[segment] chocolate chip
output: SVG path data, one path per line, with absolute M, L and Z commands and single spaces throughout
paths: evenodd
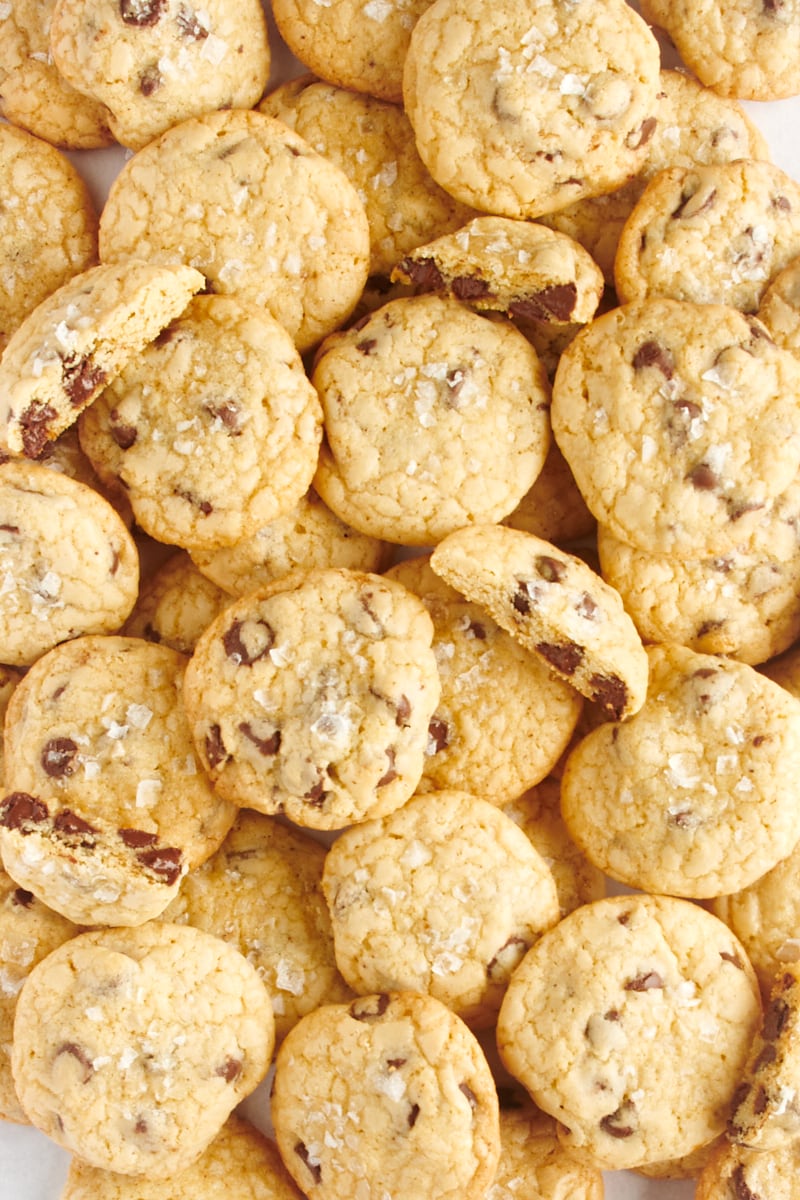
M 74 1058 L 83 1068 L 83 1072 L 82 1083 L 87 1083 L 94 1073 L 94 1068 L 91 1060 L 86 1052 L 79 1046 L 75 1042 L 63 1042 L 56 1051 L 55 1054 L 56 1059 L 64 1053 Z
M 219 724 L 214 724 L 209 729 L 205 739 L 205 754 L 210 767 L 215 768 L 230 757 L 222 741 L 221 730 Z
M 587 592 L 583 592 L 580 598 L 573 606 L 578 615 L 584 619 L 591 620 L 596 620 L 599 610 L 599 606 L 591 595 Z
M 94 845 L 94 840 L 90 835 L 97 833 L 97 829 L 69 809 L 63 809 L 54 816 L 53 825 L 54 831 L 65 837 L 89 838 L 81 842 L 81 845 L 90 847 Z
M 398 271 L 409 279 L 411 283 L 422 291 L 440 291 L 444 289 L 444 281 L 437 265 L 433 259 L 427 258 L 418 259 L 406 258 L 399 265 Z
M 776 1047 L 772 1042 L 765 1045 L 757 1056 L 753 1065 L 753 1071 L 758 1072 L 776 1060 L 778 1056 L 778 1052 Z
M 78 747 L 72 738 L 65 737 L 57 737 L 49 740 L 42 749 L 40 756 L 40 763 L 45 773 L 52 778 L 70 777 L 75 771 L 75 759 L 78 753 Z
M 663 989 L 664 982 L 661 976 L 655 971 L 649 971 L 641 974 L 631 979 L 624 984 L 624 989 L 629 991 L 642 992 L 655 989 Z
M 447 722 L 441 718 L 434 716 L 429 723 L 428 730 L 428 738 L 429 752 L 438 753 L 445 749 L 449 744 L 449 726 Z
M 298 1141 L 294 1147 L 294 1152 L 306 1166 L 312 1176 L 315 1183 L 320 1183 L 322 1176 L 321 1167 L 319 1163 L 311 1161 L 308 1149 L 302 1141 Z
M 697 207 L 692 206 L 690 211 L 687 215 L 685 211 L 696 194 L 697 188 L 687 192 L 685 190 L 682 194 L 681 201 L 677 207 L 671 214 L 672 219 L 680 219 L 686 215 L 689 219 L 709 210 L 714 204 L 716 197 L 716 189 L 712 188 Z
M 723 960 L 729 962 L 741 970 L 744 970 L 744 965 L 739 955 L 735 952 L 720 951 L 720 956 Z
M 490 292 L 490 287 L 487 281 L 474 275 L 455 276 L 451 282 L 451 290 L 454 297 L 463 302 L 467 302 L 487 296 Z
M 182 36 L 189 40 L 196 41 L 202 41 L 208 37 L 209 31 L 205 26 L 201 24 L 195 12 L 182 4 L 175 19 Z
M 139 90 L 142 95 L 148 97 L 154 94 L 161 86 L 163 79 L 160 71 L 156 65 L 150 65 L 141 72 L 139 78 Z
M 160 881 L 171 887 L 180 878 L 183 856 L 181 850 L 173 847 L 158 847 L 140 851 L 136 856 L 138 862 L 144 867 L 160 877 Z
M 560 582 L 565 576 L 567 569 L 566 565 L 558 560 L 549 556 L 543 555 L 535 557 L 534 566 L 540 577 L 550 582 Z
M 11 898 L 13 904 L 27 909 L 33 904 L 34 898 L 33 893 L 20 887 L 14 890 Z
M 592 700 L 597 703 L 617 721 L 621 718 L 625 710 L 629 694 L 627 686 L 623 680 L 616 676 L 604 676 L 595 672 L 589 679 L 589 685 Z
M 772 196 L 770 202 L 771 207 L 779 211 L 786 212 L 791 211 L 792 206 L 788 198 L 783 195 Z
M 267 757 L 274 756 L 280 748 L 282 737 L 280 730 L 276 730 L 266 738 L 261 738 L 254 732 L 253 728 L 249 722 L 241 722 L 238 726 L 239 731 L 253 744 L 255 745 L 261 755 Z
M 496 982 L 503 982 L 507 979 L 510 972 L 519 962 L 529 947 L 529 943 L 519 936 L 510 936 L 487 964 L 487 975 L 491 981 L 497 976 Z M 509 950 L 513 952 L 509 954 L 503 953 Z
M 192 492 L 185 489 L 173 488 L 173 494 L 178 497 L 185 500 L 204 515 L 209 515 L 214 511 L 213 506 L 210 501 L 199 498 Z
M 485 640 L 487 636 L 487 632 L 485 627 L 477 621 L 471 621 L 467 627 L 467 632 L 473 637 L 478 640 Z
M 403 1066 L 407 1062 L 407 1058 L 395 1058 L 387 1060 L 387 1066 L 391 1068 L 396 1070 Z
M 58 417 L 56 411 L 51 405 L 35 400 L 20 414 L 19 423 L 24 453 L 26 457 L 35 459 L 42 453 L 49 441 L 49 424 Z
M 617 922 L 623 926 L 627 926 L 629 924 L 631 916 L 631 910 L 625 910 L 617 916 Z
M 614 1112 L 603 1117 L 600 1122 L 600 1127 L 604 1132 L 617 1139 L 624 1139 L 632 1136 L 636 1131 L 636 1111 L 634 1105 L 630 1102 L 625 1102 L 617 1108 Z
M 478 1101 L 475 1094 L 468 1084 L 462 1082 L 459 1086 L 459 1089 L 467 1099 L 473 1112 L 478 1108 Z
M 129 25 L 142 27 L 155 25 L 159 20 L 166 6 L 166 0 L 120 0 L 120 12 L 123 22 Z
M 413 1128 L 418 1118 L 420 1110 L 419 1104 L 415 1103 L 410 1106 L 407 1122 L 409 1129 Z
M 220 421 L 228 433 L 234 436 L 238 436 L 242 433 L 241 420 L 241 411 L 239 406 L 234 400 L 227 400 L 217 403 L 207 402 L 204 406 L 205 410 L 216 420 Z
M 396 725 L 402 728 L 408 725 L 412 709 L 410 702 L 404 694 L 402 694 L 396 704 L 395 709 L 396 714 L 395 719 Z
M 226 655 L 239 665 L 249 666 L 266 656 L 275 642 L 275 635 L 270 625 L 264 620 L 252 620 L 246 621 L 236 620 L 223 635 L 222 641 Z M 243 632 L 249 635 L 246 641 Z M 248 647 L 247 641 L 251 641 L 251 647 Z
M 10 533 L 17 536 L 20 532 L 20 528 L 18 526 L 9 524 L 0 524 L 0 531 Z
M 378 1019 L 384 1015 L 390 1003 L 390 997 L 386 992 L 375 995 L 361 997 L 352 1002 L 348 1010 L 349 1014 L 353 1019 L 367 1022 Z
M 567 676 L 571 676 L 579 666 L 584 656 L 584 651 L 582 647 L 572 642 L 564 643 L 552 643 L 538 642 L 535 648 L 556 670 Z
M 356 349 L 366 356 L 370 355 L 378 344 L 377 338 L 366 338 L 356 343 Z
M 634 150 L 639 149 L 648 143 L 655 131 L 658 123 L 656 117 L 649 117 L 644 119 L 638 127 L 627 134 L 625 141 L 627 148 Z
M 521 582 L 517 588 L 516 592 L 513 594 L 511 602 L 514 609 L 522 615 L 529 615 L 531 607 L 531 599 L 526 586 Z
M 762 1196 L 751 1189 L 747 1183 L 745 1176 L 745 1164 L 740 1164 L 736 1166 L 731 1175 L 731 1182 L 733 1189 L 734 1200 L 762 1200 Z M 765 5 L 771 0 L 765 0 Z
M 648 340 L 640 345 L 633 356 L 632 363 L 634 369 L 638 370 L 653 366 L 657 368 L 667 380 L 674 376 L 674 364 L 671 353 L 666 347 L 654 340 Z
M 680 811 L 668 813 L 667 824 L 672 827 L 684 830 L 689 830 L 696 829 L 701 822 L 701 818 L 689 808 Z
M 573 282 L 564 284 L 552 285 L 513 302 L 509 307 L 509 315 L 514 318 L 523 318 L 547 321 L 568 322 L 573 312 L 577 299 L 577 285 Z
M 711 491 L 718 487 L 720 482 L 719 478 L 709 465 L 701 462 L 694 467 L 687 474 L 685 478 L 689 482 L 699 491 Z
M 791 1008 L 781 997 L 775 997 L 770 1001 L 765 1012 L 762 1028 L 762 1036 L 767 1041 L 775 1041 L 782 1035 L 791 1017 Z
M 27 793 L 21 792 L 14 792 L 4 798 L 0 807 L 0 825 L 6 828 L 19 831 L 23 834 L 31 831 L 22 826 L 38 824 L 47 820 L 49 813 L 47 806 L 39 799 Z
M 62 385 L 69 400 L 73 407 L 82 407 L 97 393 L 107 379 L 107 372 L 93 361 L 89 355 L 84 357 L 64 360 L 62 366 Z
M 767 1110 L 769 1099 L 768 1093 L 762 1084 L 756 1088 L 753 1098 L 753 1110 L 756 1115 L 760 1115 Z
M 241 1061 L 235 1058 L 228 1056 L 222 1064 L 215 1069 L 215 1074 L 225 1080 L 225 1082 L 230 1083 L 237 1079 L 241 1073 L 243 1065 Z
M 378 780 L 376 786 L 381 787 L 389 784 L 398 778 L 398 773 L 395 768 L 396 756 L 396 749 L 391 746 L 384 750 L 389 763 L 389 767 L 382 777 Z
M 117 830 L 118 835 L 126 846 L 133 849 L 139 849 L 154 845 L 159 840 L 156 834 L 133 828 L 121 828 Z
M 134 1131 L 136 1134 L 143 1135 L 148 1132 L 148 1126 L 146 1120 L 142 1117 L 138 1117 L 134 1126 Z

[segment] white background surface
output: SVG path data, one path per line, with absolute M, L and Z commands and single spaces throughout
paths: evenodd
M 0 1122 L 0 1200 L 58 1200 L 66 1174 L 68 1155 L 33 1128 Z M 800 181 L 800 98 L 773 103 L 745 103 L 745 108 L 769 141 L 774 162 Z M 691 1200 L 695 1191 L 691 1182 L 653 1181 L 629 1172 L 606 1173 L 606 1200 Z M 100 208 L 109 185 L 124 160 L 124 151 L 117 147 L 95 152 L 79 152 L 69 155 L 86 179 Z M 273 86 L 303 71 L 281 43 L 272 25 Z M 268 1110 L 267 1087 L 263 1085 L 244 1105 L 244 1114 L 261 1127 L 268 1131 Z M 422 1197 L 405 1197 L 398 1200 L 426 1200 Z M 673 57 L 665 65 L 676 65 Z

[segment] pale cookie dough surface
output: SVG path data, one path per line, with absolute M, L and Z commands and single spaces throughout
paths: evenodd
M 358 532 L 337 517 L 311 487 L 291 511 L 261 527 L 255 533 L 231 546 L 205 552 L 193 548 L 190 556 L 202 573 L 233 596 L 241 596 L 296 570 L 336 567 L 379 573 L 387 560 L 388 546 L 381 540 Z
M 643 0 L 641 10 L 647 20 L 665 28 L 683 61 L 701 82 L 722 96 L 765 101 L 787 98 L 800 93 L 800 26 L 797 0 L 772 1 L 754 0 Z
M 738 1081 L 761 1015 L 758 987 L 743 950 L 728 929 L 713 916 L 690 902 L 666 896 L 626 895 L 605 898 L 577 909 L 540 938 L 514 973 L 501 1009 L 497 1030 L 498 1048 L 508 1070 L 525 1086 L 537 1104 L 561 1123 L 560 1135 L 564 1144 L 606 1169 L 628 1168 L 687 1154 L 723 1132 L 730 1098 Z
M 108 125 L 118 142 L 137 150 L 173 125 L 201 113 L 226 108 L 251 108 L 260 99 L 270 75 L 270 51 L 265 15 L 259 0 L 205 0 L 196 8 L 186 0 L 56 0 L 52 18 L 50 44 L 54 64 L 71 86 L 106 108 Z
M 177 1175 L 163 1181 L 127 1176 L 93 1167 L 74 1156 L 71 1161 L 67 1179 L 59 1200 L 302 1200 L 283 1164 L 275 1144 L 238 1115 L 232 1114 L 207 1148 L 195 1162 Z
M 762 297 L 757 316 L 764 324 L 776 342 L 796 355 L 800 356 L 800 257 L 798 257 L 775 276 Z
M 28 314 L 11 337 L 0 361 L 0 443 L 9 451 L 37 458 L 47 443 L 70 426 L 110 381 L 180 312 L 203 285 L 203 275 L 186 265 L 163 266 L 136 261 L 92 267 L 73 277 L 49 295 Z
M 255 533 L 260 526 L 288 512 L 305 495 L 315 471 L 322 434 L 322 408 L 288 332 L 263 310 L 230 296 L 200 296 L 122 371 L 80 418 L 81 445 L 102 478 L 123 483 L 140 528 L 160 541 L 186 548 L 212 551 Z
M 571 471 L 556 443 L 552 441 L 542 469 L 530 490 L 502 523 L 508 526 L 556 543 L 568 542 L 588 536 L 594 532 L 596 523 L 577 487 Z
M 424 295 L 389 302 L 357 326 L 324 342 L 311 375 L 323 407 L 326 434 L 314 486 L 325 501 L 344 520 L 367 534 L 408 545 L 428 545 L 465 524 L 503 519 L 518 504 L 541 470 L 549 445 L 549 385 L 534 350 L 509 321 L 489 322 L 451 298 Z
M 5 723 L 6 795 L 0 807 L 0 848 L 5 868 L 15 880 L 63 915 L 82 924 L 135 925 L 159 914 L 176 893 L 183 874 L 206 859 L 220 845 L 235 816 L 235 809 L 214 793 L 196 759 L 180 696 L 186 660 L 175 651 L 133 637 L 80 637 L 51 650 L 30 669 L 11 697 Z
M 653 133 L 660 66 L 658 44 L 643 20 L 622 0 L 591 7 L 515 0 L 496 0 L 490 14 L 477 0 L 436 0 L 414 27 L 404 69 L 404 103 L 416 135 L 419 152 L 434 178 L 454 196 L 484 211 L 503 216 L 533 218 L 586 196 L 612 190 L 633 175 L 645 157 L 647 138 Z
M 232 110 L 189 119 L 161 135 L 126 163 L 113 183 L 99 223 L 100 260 L 114 263 L 141 256 L 154 263 L 189 263 L 205 275 L 208 290 L 257 304 L 282 323 L 301 351 L 310 348 L 344 321 L 355 306 L 368 275 L 369 229 L 363 206 L 344 171 L 317 153 L 284 124 L 259 112 Z
M 800 1077 L 800 963 L 785 965 L 775 978 L 765 1010 L 762 1025 L 754 1041 L 742 1081 L 735 1091 L 727 1133 L 735 1144 L 761 1151 L 778 1150 L 787 1147 L 796 1140 L 800 1129 L 800 1100 L 798 1084 Z
M 185 655 L 191 655 L 200 636 L 213 620 L 230 601 L 230 596 L 199 571 L 185 551 L 178 550 L 141 586 L 136 604 L 121 631 L 125 636 L 138 637 L 165 645 Z
M 690 76 L 677 70 L 661 69 L 655 109 L 656 125 L 647 143 L 646 159 L 633 180 L 608 194 L 579 201 L 541 218 L 543 223 L 572 237 L 588 250 L 601 269 L 607 282 L 613 284 L 614 260 L 622 227 L 649 180 L 658 172 L 670 167 L 723 162 L 744 158 L 770 160 L 770 151 L 764 137 L 742 106 L 732 99 L 720 97 Z
M 129 531 L 133 530 L 134 520 L 130 504 L 122 487 L 110 480 L 107 486 L 98 476 L 88 457 L 81 448 L 78 431 L 78 422 L 62 432 L 55 440 L 46 443 L 36 462 L 40 465 L 87 485 L 106 499 L 118 513 Z
M 626 614 L 618 593 L 580 559 L 531 534 L 501 526 L 482 525 L 453 532 L 436 547 L 431 558 L 432 569 L 471 600 L 484 607 L 499 624 L 588 699 L 599 703 L 608 715 L 619 719 L 636 712 L 644 701 L 647 688 L 647 658 L 631 618 Z
M 700 653 L 729 655 L 754 666 L 787 649 L 800 634 L 800 558 L 796 555 L 784 562 L 754 548 L 742 551 L 736 548 L 717 556 L 701 558 L 680 558 L 666 554 L 654 555 L 625 544 L 602 526 L 598 531 L 598 548 L 603 576 L 618 592 L 645 642 L 679 642 Z
M 0 730 L 3 723 L 9 702 L 18 683 L 23 676 L 23 672 L 12 667 L 2 665 L 0 669 Z M 5 754 L 2 737 L 0 737 L 0 788 L 4 787 Z
M 136 546 L 121 518 L 106 500 L 87 485 L 37 463 L 11 459 L 0 467 L 0 662 L 26 667 L 58 643 L 82 634 L 113 633 L 129 615 L 136 601 L 139 578 L 139 561 Z
M 784 968 L 800 961 L 800 903 L 796 883 L 800 869 L 800 846 L 796 845 L 791 852 L 749 886 L 733 893 L 719 896 L 712 901 L 711 910 L 727 924 L 744 946 L 757 973 L 763 994 L 767 997 L 775 980 Z
M 308 75 L 289 81 L 268 94 L 258 105 L 258 110 L 287 123 L 317 151 L 334 161 L 352 181 L 365 208 L 370 230 L 370 276 L 388 276 L 397 261 L 411 249 L 439 235 L 453 231 L 474 215 L 473 210 L 455 200 L 434 182 L 418 154 L 411 125 L 400 106 L 330 84 Z M 342 2 L 336 6 L 336 20 L 341 19 Z
M 332 568 L 291 575 L 232 603 L 200 638 L 187 670 L 184 695 L 197 750 L 219 796 L 268 814 L 282 813 L 300 826 L 331 830 L 394 810 L 411 796 L 421 776 L 429 724 L 441 692 L 432 644 L 433 624 L 421 601 L 401 585 L 371 574 Z
M 749 665 L 727 658 L 704 655 L 675 644 L 649 647 L 650 685 L 644 706 L 627 724 L 605 724 L 592 731 L 569 755 L 562 780 L 561 809 L 571 834 L 590 860 L 614 878 L 635 888 L 698 898 L 719 896 L 749 886 L 790 852 L 800 836 L 800 813 L 795 802 L 795 772 L 800 764 L 800 703 Z
M 661 295 L 701 304 L 727 304 L 744 312 L 755 312 L 771 279 L 800 254 L 800 185 L 773 164 L 756 160 L 740 160 L 729 163 L 669 168 L 653 177 L 631 212 L 621 232 L 615 263 L 615 284 L 620 303 Z
M 559 324 L 588 322 L 595 313 L 603 291 L 603 276 L 587 252 L 569 237 L 532 222 L 497 216 L 478 216 L 453 233 L 445 234 L 419 247 L 400 261 L 392 272 L 392 279 L 412 284 L 419 290 L 451 295 L 478 311 L 497 311 L 516 319 L 523 317 Z
M 583 1162 L 559 1143 L 554 1120 L 529 1105 L 518 1108 L 500 1108 L 501 1155 L 497 1173 L 485 1200 L 560 1200 L 604 1200 L 603 1173 L 597 1168 Z
M 104 106 L 78 92 L 66 82 L 52 62 L 50 51 L 50 29 L 55 0 L 15 0 L 0 10 L 0 114 L 9 121 L 26 129 L 46 141 L 65 148 L 82 149 L 100 148 L 113 142 Z
M 541 933 L 558 921 L 559 908 L 555 884 L 549 867 L 515 823 L 487 801 L 453 789 L 416 796 L 382 821 L 368 821 L 343 832 L 327 853 L 322 884 L 331 915 L 337 962 L 347 982 L 360 994 L 387 991 L 415 991 L 436 997 L 475 1029 L 493 1025 L 512 972 Z
M 298 1019 L 323 1003 L 345 1002 L 352 994 L 337 970 L 330 917 L 322 890 L 322 876 L 326 849 L 312 838 L 265 815 L 247 810 L 240 813 L 219 850 L 205 863 L 185 876 L 179 893 L 163 914 L 163 920 L 196 926 L 233 944 L 256 969 L 270 994 L 275 1020 L 276 1039 L 281 1040 Z
M 699 557 L 723 553 L 746 540 L 760 519 L 795 477 L 800 446 L 800 366 L 793 355 L 775 345 L 760 322 L 724 305 L 697 305 L 664 298 L 655 298 L 619 307 L 587 325 L 561 356 L 553 386 L 552 419 L 554 436 L 592 513 L 619 538 L 650 553 Z
M 65 155 L 54 147 L 11 125 L 0 124 L 0 176 L 4 182 L 3 206 L 0 210 L 0 353 L 25 316 L 53 291 L 95 262 L 97 253 L 97 218 L 85 183 Z
M 18 1000 L 12 1057 L 14 1077 L 22 1105 L 33 1123 L 60 1145 L 93 1166 L 123 1174 L 164 1178 L 190 1166 L 218 1133 L 234 1108 L 266 1075 L 275 1041 L 269 996 L 254 967 L 227 942 L 193 928 L 155 921 L 136 929 L 111 929 L 80 934 L 51 954 L 30 973 Z
M 425 763 L 418 790 L 468 787 L 471 793 L 498 805 L 515 798 L 546 775 L 566 749 L 583 707 L 578 693 L 496 623 L 484 609 L 459 597 L 449 600 L 420 593 L 434 623 L 434 647 L 441 688 L 441 697 L 429 724 Z
M 570 837 L 560 812 L 560 781 L 553 776 L 549 776 L 515 799 L 501 806 L 502 811 L 518 825 L 550 868 L 556 885 L 561 917 L 583 904 L 602 898 L 606 893 L 606 882 L 602 872 L 589 861 Z
M 772 1200 L 794 1200 L 800 1166 L 800 1141 L 785 1148 L 774 1151 L 752 1151 L 738 1146 L 722 1143 L 698 1180 L 695 1200 L 748 1200 L 752 1197 L 768 1198 Z
M 398 104 L 402 99 L 402 79 L 404 63 L 412 28 L 432 0 L 339 0 L 334 4 L 310 0 L 273 0 L 272 11 L 282 37 L 297 58 L 314 73 L 333 84 Z
M 11 1069 L 11 1054 L 14 1018 L 19 993 L 31 969 L 47 955 L 78 932 L 77 927 L 48 908 L 29 891 L 19 887 L 4 871 L 0 871 L 0 1119 L 25 1124 L 29 1123 L 17 1097 Z
M 286 1166 L 310 1200 L 350 1200 L 359 1194 L 425 1197 L 429 1200 L 483 1200 L 496 1170 L 500 1148 L 497 1094 L 489 1066 L 477 1040 L 460 1019 L 436 999 L 412 993 L 386 993 L 359 998 L 348 1005 L 325 1006 L 304 1018 L 287 1037 L 277 1054 L 272 1107 L 277 1142 Z

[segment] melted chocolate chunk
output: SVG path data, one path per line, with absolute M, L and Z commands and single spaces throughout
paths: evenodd
M 75 1043 L 70 1041 L 62 1043 L 56 1051 L 55 1057 L 57 1058 L 63 1054 L 67 1054 L 76 1060 L 80 1064 L 83 1069 L 82 1083 L 87 1083 L 94 1073 L 92 1062 L 87 1052 Z
M 632 1136 L 636 1131 L 636 1125 L 635 1120 L 636 1110 L 631 1102 L 625 1102 L 614 1112 L 603 1117 L 600 1122 L 600 1128 L 606 1133 L 615 1138 L 624 1139 Z
M 398 778 L 398 773 L 395 768 L 396 754 L 396 749 L 391 746 L 384 750 L 389 763 L 389 767 L 382 777 L 378 780 L 376 786 L 381 787 L 389 784 Z
M 384 1015 L 390 1003 L 390 996 L 386 993 L 382 993 L 359 998 L 352 1002 L 348 1010 L 349 1014 L 353 1019 L 367 1022 L 378 1019 Z
M 93 834 L 97 833 L 97 829 L 69 809 L 64 809 L 54 816 L 53 825 L 54 831 L 65 837 L 75 837 L 83 839 L 80 844 L 85 847 L 92 847 L 94 843 Z
M 591 699 L 597 703 L 616 720 L 619 720 L 624 712 L 628 697 L 628 689 L 623 680 L 616 676 L 604 676 L 596 672 L 590 677 L 589 684 L 591 691 Z
M 760 1194 L 753 1192 L 746 1181 L 744 1164 L 739 1164 L 734 1169 L 731 1176 L 731 1182 L 733 1189 L 733 1193 L 735 1200 L 765 1200 Z M 765 8 L 768 1 L 770 0 L 765 0 Z
M 482 298 L 490 294 L 490 287 L 487 281 L 475 275 L 455 276 L 450 283 L 451 290 L 454 297 L 464 302 Z
M 294 1152 L 306 1166 L 312 1176 L 315 1183 L 321 1183 L 322 1173 L 320 1164 L 316 1162 L 312 1162 L 307 1148 L 302 1141 L 298 1141 L 294 1147 Z
M 14 890 L 11 898 L 14 905 L 25 908 L 30 908 L 33 903 L 34 899 L 33 893 L 20 887 Z
M 409 722 L 409 718 L 412 710 L 410 702 L 404 694 L 402 694 L 396 704 L 396 712 L 395 721 L 397 726 L 402 728 L 408 726 Z
M 703 491 L 711 491 L 718 488 L 720 482 L 719 478 L 709 465 L 705 463 L 698 463 L 686 476 L 686 480 L 691 483 L 696 490 Z
M 366 356 L 370 355 L 374 350 L 378 343 L 377 338 L 366 338 L 356 343 L 356 349 Z
M 239 406 L 234 400 L 226 400 L 216 404 L 209 402 L 204 405 L 205 410 L 210 414 L 213 419 L 221 422 L 227 432 L 232 436 L 240 436 L 242 431 L 241 422 L 241 411 Z
M 141 850 L 136 856 L 138 862 L 144 867 L 158 876 L 160 881 L 171 887 L 180 878 L 183 856 L 180 849 L 172 847 L 156 847 L 151 849 Z
M 107 373 L 88 356 L 64 360 L 62 367 L 62 385 L 72 407 L 83 407 L 93 397 L 106 381 Z
M 280 730 L 276 730 L 266 738 L 262 738 L 257 735 L 249 722 L 241 722 L 238 726 L 239 731 L 253 744 L 255 745 L 261 755 L 267 757 L 274 756 L 280 748 L 282 737 Z
M 568 322 L 574 310 L 577 298 L 577 285 L 573 282 L 564 284 L 552 285 L 513 302 L 509 307 L 509 315 L 514 318 L 525 318 L 546 321 Z
M 771 197 L 770 206 L 778 211 L 785 212 L 791 211 L 792 206 L 789 200 L 786 196 L 781 194 Z
M 449 745 L 449 727 L 447 722 L 441 718 L 434 716 L 429 723 L 428 730 L 429 748 L 434 753 L 439 753 Z
M 158 839 L 156 834 L 133 828 L 121 828 L 117 830 L 118 835 L 126 846 L 133 849 L 139 849 L 151 846 L 157 843 Z
M 777 1059 L 778 1053 L 776 1046 L 771 1043 L 767 1043 L 756 1057 L 753 1067 L 753 1071 L 757 1072 L 769 1065 Z
M 714 204 L 716 197 L 716 189 L 711 189 L 705 198 L 699 206 L 691 210 L 689 217 L 692 218 L 700 214 L 709 210 Z M 696 191 L 691 191 L 687 194 L 686 192 L 682 193 L 681 202 L 671 214 L 672 219 L 680 219 L 684 216 L 686 208 L 695 195 Z
M 791 1008 L 781 997 L 774 997 L 767 1006 L 764 1016 L 762 1028 L 762 1035 L 765 1041 L 775 1041 L 782 1035 L 791 1017 Z
M 575 643 L 552 643 L 538 642 L 535 648 L 546 660 L 552 666 L 563 674 L 571 676 L 579 666 L 584 656 L 584 649 Z
M 578 615 L 584 619 L 589 620 L 596 620 L 599 610 L 599 606 L 591 595 L 587 592 L 583 592 L 579 600 L 575 603 L 574 608 Z
M 642 992 L 655 989 L 663 989 L 664 982 L 661 976 L 655 971 L 649 971 L 641 974 L 633 978 L 624 984 L 624 989 L 629 991 Z
M 40 762 L 43 770 L 50 778 L 60 778 L 72 776 L 75 769 L 75 759 L 78 753 L 78 747 L 72 738 L 65 737 L 57 737 L 49 740 L 42 749 L 40 756 Z
M 649 117 L 644 119 L 638 127 L 630 131 L 627 135 L 625 141 L 627 148 L 634 150 L 639 149 L 650 141 L 657 127 L 658 123 L 656 117 Z
M 215 1075 L 219 1076 L 229 1083 L 235 1081 L 241 1073 L 243 1065 L 241 1061 L 235 1058 L 228 1056 L 225 1060 L 215 1071 Z
M 308 800 L 313 807 L 322 808 L 329 793 L 325 789 L 322 779 L 320 779 L 313 787 L 303 795 L 303 799 Z M 332 770 L 330 766 L 327 771 L 330 777 L 332 774 Z
M 420 1110 L 419 1104 L 415 1103 L 410 1106 L 407 1122 L 409 1129 L 413 1128 L 418 1118 Z
M 182 36 L 191 41 L 202 41 L 208 37 L 209 31 L 200 21 L 195 12 L 187 6 L 181 5 L 175 19 Z
M 139 90 L 142 95 L 148 97 L 154 94 L 161 86 L 163 79 L 160 71 L 156 65 L 150 65 L 141 72 L 139 78 Z
M 632 361 L 633 368 L 638 370 L 648 367 L 655 367 L 663 374 L 666 379 L 671 379 L 674 374 L 674 363 L 670 351 L 655 340 L 647 340 L 639 346 L 634 355 Z
M 550 582 L 560 582 L 564 578 L 567 569 L 565 564 L 552 557 L 544 555 L 536 556 L 534 563 L 535 569 L 540 577 Z
M 511 603 L 514 609 L 522 615 L 529 615 L 531 608 L 531 599 L 525 583 L 520 583 L 512 597 Z
M 230 757 L 222 741 L 221 730 L 219 724 L 215 724 L 210 727 L 205 739 L 205 749 L 206 757 L 210 767 L 213 768 L 218 766 Z
M 439 291 L 444 290 L 444 282 L 441 272 L 433 259 L 425 258 L 417 260 L 410 258 L 406 258 L 399 264 L 399 272 L 407 277 L 413 285 L 422 291 Z
M 166 7 L 166 0 L 120 0 L 120 15 L 125 24 L 141 27 L 154 25 L 158 22 Z
M 23 834 L 31 831 L 23 826 L 39 824 L 47 820 L 49 813 L 47 806 L 39 799 L 27 793 L 21 792 L 14 792 L 4 798 L 0 807 L 0 825 L 6 828 L 19 831 Z
M 244 622 L 236 619 L 222 637 L 225 653 L 239 665 L 249 666 L 266 656 L 275 642 L 275 635 L 270 625 L 264 620 Z M 257 634 L 260 647 L 249 649 L 242 635 L 245 626 Z
M 56 410 L 49 404 L 34 400 L 23 412 L 19 418 L 19 423 L 24 453 L 26 457 L 35 459 L 40 456 L 50 440 L 49 433 L 50 423 L 57 418 Z

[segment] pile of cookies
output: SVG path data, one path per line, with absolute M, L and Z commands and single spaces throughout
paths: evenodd
M 273 0 L 271 15 L 295 61 L 295 78 L 274 82 L 275 35 L 257 1 L 58 0 L 43 6 L 0 3 L 0 509 L 0 855 L 0 1117 L 34 1126 L 73 1156 L 63 1200 L 235 1195 L 320 1200 L 506 1200 L 523 1195 L 601 1200 L 604 1171 L 695 1182 L 699 1200 L 790 1197 L 800 1161 L 800 808 L 800 214 L 800 184 L 771 162 L 766 142 L 737 101 L 800 95 L 799 34 L 786 4 L 645 5 L 645 19 L 624 1 L 400 0 Z M 99 214 L 66 152 L 117 144 L 129 151 Z M 663 68 L 659 40 L 673 40 L 692 72 Z

